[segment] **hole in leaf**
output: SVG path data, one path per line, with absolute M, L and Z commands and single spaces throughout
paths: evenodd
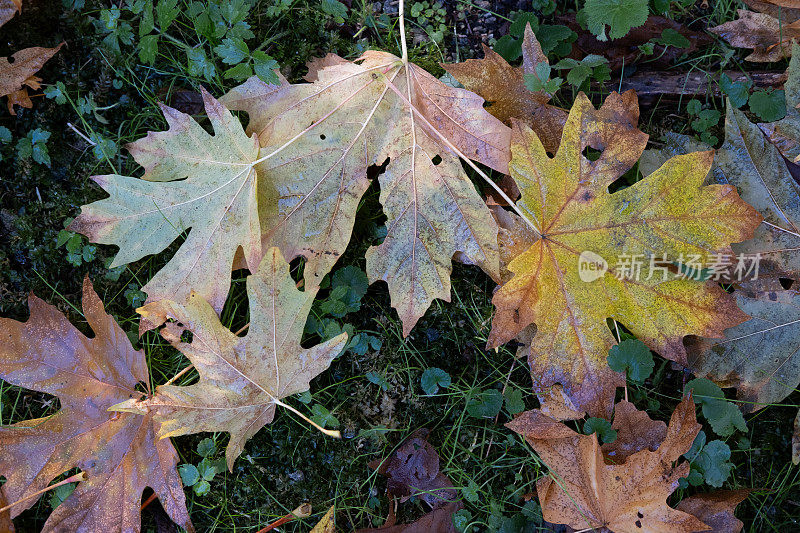
M 779 281 L 783 289 L 790 289 L 794 283 L 794 280 L 786 278 L 779 278 Z
M 192 343 L 193 339 L 193 334 L 192 332 L 188 330 L 184 330 L 181 335 L 180 338 L 181 342 L 189 344 Z
M 326 135 L 322 134 L 321 133 L 319 137 L 321 140 L 325 140 L 326 139 Z
M 433 165 L 437 165 L 438 166 L 442 161 L 442 157 L 438 154 L 432 158 L 432 161 Z
M 602 150 L 597 150 L 588 146 L 582 151 L 582 155 L 586 158 L 591 161 L 596 161 L 602 155 Z

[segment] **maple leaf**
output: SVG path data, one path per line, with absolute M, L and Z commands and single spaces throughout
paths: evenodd
M 606 528 L 617 533 L 648 531 L 669 533 L 702 531 L 709 529 L 699 519 L 689 514 L 669 507 L 665 501 L 678 486 L 680 478 L 687 475 L 690 469 L 688 461 L 672 466 L 691 446 L 701 427 L 696 421 L 694 403 L 691 398 L 686 398 L 677 407 L 672 416 L 664 438 L 655 451 L 644 449 L 630 455 L 620 464 L 606 464 L 596 434 L 581 435 L 559 422 L 536 411 L 527 411 L 505 425 L 523 436 L 550 469 L 551 474 L 537 481 L 537 491 L 545 521 L 566 524 L 575 529 Z
M 178 456 L 169 440 L 157 441 L 152 417 L 110 412 L 107 408 L 121 401 L 142 396 L 135 388 L 139 382 L 150 383 L 144 353 L 133 349 L 125 333 L 104 310 L 87 277 L 83 286 L 83 313 L 95 336 L 87 339 L 59 310 L 32 295 L 29 300 L 30 318 L 26 323 L 0 318 L 3 340 L 0 344 L 0 379 L 12 384 L 56 396 L 60 402 L 60 411 L 46 418 L 26 421 L 0 428 L 0 474 L 8 480 L 1 489 L 7 500 L 13 502 L 46 488 L 54 478 L 74 468 L 82 470 L 88 476 L 53 512 L 45 524 L 44 531 L 127 532 L 140 530 L 142 492 L 147 487 L 152 488 L 173 520 L 189 531 L 193 530 L 185 504 L 181 481 L 176 469 Z M 37 498 L 32 498 L 11 508 L 12 518 L 33 505 Z
M 638 410 L 631 402 L 621 401 L 615 405 L 612 428 L 617 431 L 617 437 L 612 443 L 605 443 L 601 446 L 604 456 L 608 458 L 607 462 L 614 464 L 625 462 L 631 455 L 645 449 L 655 451 L 665 439 L 667 432 L 667 426 L 664 422 L 651 420 L 646 412 Z
M 272 421 L 281 399 L 308 390 L 310 380 L 326 369 L 345 346 L 347 337 L 345 333 L 307 350 L 300 347 L 300 338 L 317 289 L 298 290 L 289 273 L 289 266 L 277 248 L 270 248 L 255 273 L 247 278 L 247 292 L 250 303 L 250 327 L 245 337 L 239 337 L 222 325 L 213 307 L 197 293 L 192 293 L 186 305 L 164 300 L 148 304 L 137 311 L 159 325 L 172 318 L 161 331 L 162 336 L 185 355 L 194 365 L 200 376 L 199 383 L 187 386 L 161 385 L 150 398 L 125 402 L 114 407 L 118 410 L 152 414 L 160 426 L 158 435 L 162 438 L 206 431 L 229 432 L 231 438 L 226 450 L 226 458 L 229 470 L 242 451 L 246 441 L 265 425 Z M 181 340 L 185 330 L 192 333 L 192 341 Z
M 571 110 L 557 155 L 551 160 L 533 131 L 516 124 L 512 138 L 512 160 L 509 168 L 523 195 L 516 207 L 540 225 L 542 237 L 510 262 L 507 269 L 515 275 L 497 291 L 493 299 L 496 310 L 488 345 L 492 347 L 512 339 L 532 323 L 537 327 L 526 349 L 537 394 L 559 383 L 578 411 L 588 410 L 593 416 L 608 417 L 616 386 L 623 384 L 621 375 L 610 370 L 605 357 L 615 340 L 605 321 L 609 317 L 625 325 L 636 337 L 668 359 L 686 365 L 686 353 L 681 340 L 687 334 L 720 337 L 724 329 L 746 320 L 746 315 L 736 308 L 733 298 L 715 284 L 674 276 L 670 279 L 649 270 L 648 259 L 681 261 L 692 255 L 702 267 L 709 264 L 715 255 L 730 250 L 730 243 L 748 239 L 761 219 L 754 209 L 741 201 L 732 185 L 701 185 L 712 164 L 712 152 L 695 153 L 670 159 L 646 179 L 611 194 L 607 188 L 636 162 L 648 139 L 627 119 L 638 114 L 624 108 L 625 104 L 636 107 L 634 100 L 613 94 L 598 112 L 584 95 L 580 94 Z M 638 255 L 644 258 L 640 276 L 625 274 L 620 257 Z M 582 257 L 602 266 L 594 276 L 584 278 L 578 267 Z M 595 162 L 581 155 L 587 147 L 604 150 Z
M 7 57 L 0 58 L 0 97 L 8 95 L 8 109 L 11 114 L 16 115 L 12 105 L 17 104 L 30 109 L 32 105 L 25 86 L 35 90 L 41 87 L 40 83 L 42 80 L 35 75 L 51 57 L 57 53 L 63 45 L 63 43 L 53 48 L 33 47 L 20 50 L 12 55 L 13 62 L 9 62 Z
M 278 246 L 288 260 L 305 257 L 305 286 L 318 285 L 345 249 L 350 238 L 358 205 L 369 184 L 367 167 L 387 163 L 380 177 L 380 201 L 388 219 L 386 240 L 366 252 L 366 270 L 371 282 L 382 280 L 388 284 L 392 304 L 398 311 L 406 336 L 436 297 L 449 302 L 451 259 L 456 254 L 497 277 L 498 267 L 496 225 L 451 147 L 468 157 L 503 172 L 507 172 L 509 129 L 482 108 L 483 99 L 467 90 L 449 87 L 415 65 L 384 52 L 368 51 L 355 62 L 336 60 L 312 73 L 313 83 L 271 86 L 254 77 L 225 95 L 221 101 L 231 109 L 247 111 L 250 120 L 247 131 L 257 133 L 261 144 L 259 206 L 264 248 Z
M 188 115 L 163 105 L 162 110 L 169 126 L 169 131 L 152 133 L 128 146 L 128 150 L 145 170 L 143 179 L 119 175 L 105 175 L 92 178 L 111 196 L 83 207 L 81 213 L 69 226 L 69 230 L 85 234 L 93 242 L 118 245 L 120 249 L 110 267 L 114 268 L 162 251 L 185 231 L 191 228 L 187 237 L 173 257 L 142 289 L 148 296 L 147 302 L 166 300 L 184 303 L 192 290 L 209 302 L 217 312 L 221 311 L 230 286 L 232 265 L 238 250 L 242 250 L 245 265 L 254 272 L 262 256 L 259 217 L 256 200 L 257 178 L 253 163 L 258 158 L 258 142 L 256 136 L 248 137 L 237 119 L 215 99 L 203 90 L 204 105 L 215 132 L 213 137 Z M 157 325 L 143 320 L 143 330 Z
M 791 43 L 793 38 L 800 38 L 800 20 L 788 23 L 765 13 L 757 13 L 741 9 L 738 12 L 739 18 L 709 29 L 709 31 L 718 35 L 724 39 L 734 47 L 752 49 L 754 51 L 744 59 L 753 62 L 775 62 L 787 58 L 791 55 Z
M 568 113 L 564 110 L 548 104 L 552 96 L 544 91 L 531 92 L 526 86 L 526 76 L 537 76 L 537 65 L 543 63 L 549 66 L 549 62 L 531 28 L 530 24 L 526 24 L 522 47 L 522 63 L 520 67 L 512 67 L 496 52 L 483 44 L 484 59 L 470 59 L 461 63 L 440 65 L 449 73 L 459 81 L 465 88 L 478 94 L 488 102 L 488 111 L 506 124 L 511 125 L 511 119 L 516 118 L 528 125 L 538 135 L 546 150 L 554 153 L 558 148 L 562 130 Z M 538 81 L 545 83 L 547 79 Z

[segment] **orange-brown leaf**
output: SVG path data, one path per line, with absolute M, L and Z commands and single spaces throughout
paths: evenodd
M 0 97 L 12 94 L 23 89 L 24 85 L 34 88 L 38 88 L 38 79 L 33 76 L 63 45 L 63 43 L 54 48 L 33 47 L 21 50 L 13 54 L 13 62 L 9 62 L 8 58 L 0 58 Z M 17 101 L 26 101 L 18 96 Z
M 536 486 L 545 521 L 566 524 L 575 529 L 600 528 L 605 527 L 616 533 L 639 533 L 643 531 L 670 533 L 701 531 L 707 529 L 702 521 L 691 515 L 669 507 L 665 501 L 677 487 L 679 479 L 688 474 L 689 466 L 687 462 L 672 466 L 690 447 L 701 426 L 696 422 L 694 401 L 687 397 L 678 406 L 672 416 L 664 439 L 655 451 L 645 449 L 633 454 L 622 464 L 606 464 L 596 435 L 580 435 L 563 424 L 536 411 L 525 412 L 506 426 L 524 436 L 550 470 L 550 475 L 540 479 Z
M 512 67 L 497 53 L 487 46 L 483 45 L 484 59 L 471 59 L 461 63 L 451 64 L 442 64 L 443 68 L 459 81 L 463 86 L 484 98 L 488 104 L 487 111 L 510 126 L 512 119 L 519 119 L 535 131 L 548 151 L 553 152 L 557 150 L 567 115 L 565 110 L 549 104 L 551 95 L 543 91 L 533 92 L 526 87 L 524 76 L 533 73 L 537 63 L 548 61 L 528 23 L 525 30 L 522 48 L 523 60 L 521 67 Z
M 8 479 L 2 488 L 5 498 L 13 502 L 47 487 L 54 478 L 76 467 L 86 473 L 87 479 L 51 514 L 43 531 L 131 532 L 140 530 L 142 493 L 146 487 L 152 488 L 170 517 L 184 528 L 192 529 L 185 503 L 181 480 L 176 470 L 178 456 L 169 440 L 157 440 L 152 417 L 110 412 L 107 408 L 122 401 L 143 396 L 136 389 L 138 382 L 150 383 L 144 353 L 133 349 L 125 333 L 104 310 L 87 277 L 83 289 L 83 312 L 95 336 L 87 338 L 71 324 L 61 312 L 34 296 L 29 298 L 30 318 L 26 323 L 0 318 L 0 378 L 12 384 L 56 396 L 60 402 L 61 409 L 51 417 L 0 427 L 0 475 Z M 12 518 L 33 505 L 36 497 L 11 508 Z
M 734 47 L 752 49 L 752 53 L 745 58 L 749 62 L 774 62 L 782 60 L 791 56 L 792 39 L 800 38 L 800 20 L 789 23 L 780 20 L 765 13 L 757 13 L 740 9 L 738 19 L 724 23 L 709 30 L 723 38 Z
M 683 500 L 678 504 L 677 509 L 693 515 L 706 524 L 710 529 L 707 533 L 739 533 L 743 527 L 743 522 L 735 517 L 734 512 L 737 505 L 746 499 L 751 491 L 746 489 L 738 490 L 721 490 L 703 494 L 694 495 Z

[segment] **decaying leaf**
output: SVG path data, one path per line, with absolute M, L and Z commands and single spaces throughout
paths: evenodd
M 722 176 L 715 174 L 718 180 L 737 187 L 743 199 L 758 210 L 765 219 L 756 230 L 752 240 L 733 246 L 735 253 L 760 254 L 759 278 L 767 275 L 793 277 L 800 276 L 800 186 L 790 173 L 787 162 L 776 147 L 768 140 L 757 126 L 749 121 L 743 113 L 728 105 L 725 127 L 726 135 L 724 144 L 718 152 L 716 161 Z
M 429 432 L 425 427 L 416 431 L 405 440 L 401 446 L 397 449 L 386 459 L 373 461 L 368 465 L 379 473 L 388 477 L 387 486 L 387 493 L 399 498 L 401 504 L 413 496 L 417 496 L 434 508 L 444 501 L 452 501 L 456 499 L 457 495 L 449 478 L 439 470 L 439 457 L 436 451 L 427 439 Z
M 743 522 L 737 519 L 734 514 L 735 507 L 747 498 L 751 491 L 744 489 L 739 490 L 720 490 L 708 493 L 694 495 L 684 499 L 676 506 L 678 510 L 694 515 L 710 528 L 709 533 L 739 533 L 743 527 Z
M 800 21 L 784 21 L 764 13 L 757 13 L 740 8 L 738 19 L 724 23 L 708 30 L 723 38 L 734 47 L 754 50 L 745 59 L 752 62 L 775 62 L 790 57 L 792 39 L 800 38 Z
M 4 25 L 7 22 L 18 12 L 21 11 L 22 5 L 21 0 L 0 0 L 0 26 Z
M 246 266 L 254 272 L 262 256 L 259 219 L 256 196 L 257 178 L 253 163 L 258 157 L 258 139 L 245 134 L 239 121 L 215 99 L 203 90 L 204 105 L 216 134 L 212 136 L 188 115 L 162 105 L 161 109 L 169 125 L 169 131 L 153 133 L 128 146 L 130 153 L 145 170 L 143 179 L 118 175 L 95 176 L 94 180 L 111 196 L 82 208 L 82 213 L 69 225 L 69 230 L 85 234 L 94 242 L 120 246 L 111 268 L 138 260 L 146 255 L 160 252 L 188 229 L 189 234 L 174 256 L 142 289 L 148 296 L 147 302 L 166 300 L 183 303 L 193 290 L 201 300 L 207 300 L 217 312 L 221 311 L 230 286 L 232 265 L 238 250 L 242 249 Z M 143 322 L 143 330 L 159 324 Z
M 522 47 L 522 66 L 513 68 L 497 53 L 487 46 L 483 45 L 484 59 L 470 59 L 464 62 L 455 64 L 442 64 L 443 68 L 459 81 L 465 88 L 478 94 L 488 102 L 488 111 L 506 124 L 511 125 L 511 119 L 518 119 L 528 125 L 538 135 L 546 150 L 554 153 L 558 148 L 562 131 L 567 115 L 565 110 L 548 104 L 552 96 L 544 91 L 532 92 L 526 87 L 524 75 L 536 75 L 536 65 L 540 63 L 549 64 L 529 24 L 526 24 Z
M 800 411 L 799 409 L 795 419 L 793 427 L 792 444 L 792 461 L 794 465 L 800 464 Z
M 795 162 L 800 154 L 800 111 L 797 107 L 800 103 L 800 45 L 793 41 L 792 47 L 793 53 L 787 71 L 787 79 L 783 88 L 785 94 L 786 108 L 786 116 L 781 120 L 770 123 L 759 123 L 758 126 L 787 159 Z
M 669 507 L 665 501 L 678 486 L 678 480 L 689 473 L 689 462 L 673 465 L 690 447 L 701 426 L 696 422 L 694 401 L 687 397 L 678 406 L 672 416 L 664 439 L 655 451 L 644 449 L 631 455 L 622 464 L 606 464 L 596 434 L 580 435 L 563 424 L 536 411 L 527 411 L 506 425 L 523 436 L 552 472 L 537 482 L 537 491 L 545 521 L 566 524 L 575 529 L 606 528 L 617 533 L 663 532 L 667 533 L 704 531 L 708 529 L 702 521 L 692 515 Z
M 10 510 L 8 511 L 0 512 L 0 533 L 14 533 L 15 529 L 11 517 Z M 5 496 L 1 486 L 0 489 L 0 508 L 4 508 L 8 503 L 7 498 L 6 500 Z
M 82 470 L 88 477 L 50 514 L 43 531 L 136 532 L 140 530 L 142 493 L 146 487 L 152 487 L 169 516 L 182 527 L 193 531 L 186 507 L 181 481 L 176 469 L 178 456 L 169 440 L 157 440 L 152 417 L 111 412 L 107 409 L 118 402 L 143 396 L 135 388 L 139 382 L 150 383 L 144 353 L 133 349 L 124 332 L 105 312 L 87 277 L 83 287 L 83 313 L 95 336 L 87 338 L 54 307 L 33 296 L 29 298 L 30 318 L 26 323 L 0 318 L 0 378 L 9 383 L 56 396 L 60 402 L 60 411 L 46 418 L 26 421 L 0 428 L 0 475 L 8 479 L 1 489 L 7 501 L 14 502 L 45 488 L 58 476 L 74 468 Z M 37 499 L 32 498 L 11 508 L 12 518 L 35 504 Z
M 35 75 L 51 57 L 56 54 L 63 45 L 63 43 L 53 48 L 33 47 L 21 50 L 12 55 L 13 62 L 9 62 L 8 58 L 0 58 L 0 97 L 9 96 L 8 105 L 9 111 L 12 115 L 16 114 L 13 108 L 14 103 L 27 108 L 33 107 L 26 88 L 39 89 L 42 80 Z
M 741 409 L 746 412 L 753 412 L 767 405 L 779 402 L 795 390 L 800 383 L 800 294 L 794 290 L 782 290 L 778 288 L 767 290 L 760 289 L 758 284 L 743 284 L 734 294 L 739 308 L 751 316 L 749 320 L 726 330 L 724 339 L 686 339 L 689 353 L 689 366 L 696 375 L 707 377 L 723 387 L 736 387 Z
M 222 325 L 212 306 L 195 292 L 191 294 L 186 305 L 164 300 L 148 304 L 137 311 L 158 325 L 172 318 L 161 331 L 163 337 L 184 354 L 194 365 L 200 376 L 199 383 L 187 386 L 159 385 L 155 395 L 142 400 L 126 402 L 115 407 L 119 410 L 151 414 L 160 425 L 158 432 L 161 438 L 207 431 L 229 432 L 231 437 L 225 453 L 229 470 L 242 451 L 246 441 L 273 419 L 280 399 L 308 390 L 310 380 L 326 369 L 345 346 L 347 338 L 346 332 L 313 348 L 303 349 L 300 345 L 300 338 L 317 289 L 298 290 L 289 273 L 289 266 L 277 248 L 270 248 L 256 272 L 247 278 L 247 292 L 250 304 L 250 325 L 246 336 L 239 337 Z M 192 341 L 186 341 L 181 337 L 186 330 L 192 333 Z
M 461 505 L 456 503 L 450 503 L 433 510 L 412 523 L 404 524 L 397 524 L 375 528 L 358 529 L 355 533 L 458 533 L 452 518 L 453 514 L 460 510 Z
M 733 298 L 712 282 L 703 282 L 651 270 L 649 260 L 685 262 L 690 256 L 701 266 L 709 265 L 716 254 L 730 252 L 730 243 L 750 238 L 761 217 L 740 199 L 731 185 L 702 186 L 714 158 L 709 151 L 674 157 L 642 181 L 611 194 L 607 187 L 632 166 L 645 148 L 647 137 L 629 119 L 638 115 L 635 99 L 613 94 L 597 112 L 585 96 L 579 95 L 566 123 L 559 151 L 551 160 L 533 131 L 516 124 L 512 140 L 511 172 L 523 195 L 517 207 L 539 226 L 543 236 L 507 265 L 514 276 L 498 290 L 493 299 L 496 310 L 488 345 L 496 346 L 517 336 L 527 325 L 536 323 L 537 331 L 526 348 L 537 395 L 558 383 L 577 409 L 608 418 L 617 386 L 623 383 L 622 375 L 611 371 L 605 358 L 616 339 L 606 325 L 607 317 L 619 321 L 652 349 L 681 364 L 687 363 L 682 337 L 700 332 L 707 337 L 721 337 L 724 329 L 742 322 L 747 316 L 736 308 Z M 603 150 L 597 161 L 591 161 L 582 154 L 587 147 Z M 596 267 L 589 276 L 579 269 L 580 263 L 591 261 Z M 638 276 L 631 261 L 624 259 L 639 256 Z
M 337 61 L 313 72 L 314 83 L 272 86 L 253 77 L 221 99 L 230 109 L 247 111 L 250 120 L 247 132 L 256 132 L 261 143 L 258 196 L 263 248 L 278 246 L 288 260 L 305 256 L 305 286 L 317 285 L 345 250 L 350 238 L 358 203 L 369 185 L 367 167 L 388 162 L 380 178 L 380 200 L 387 218 L 387 236 L 381 245 L 368 249 L 366 267 L 370 281 L 387 281 L 393 307 L 397 308 L 406 336 L 436 297 L 449 301 L 451 258 L 458 252 L 496 278 L 498 274 L 497 227 L 448 143 L 454 144 L 465 156 L 506 173 L 510 130 L 481 107 L 484 99 L 466 90 L 449 87 L 420 68 L 385 52 L 368 51 L 356 62 Z
M 387 483 L 387 495 L 390 500 L 390 512 L 385 524 L 378 528 L 359 529 L 356 533 L 457 533 L 451 516 L 463 507 L 463 503 L 457 499 L 457 493 L 451 480 L 439 470 L 439 455 L 428 441 L 429 429 L 421 428 L 413 433 L 387 458 L 370 462 L 369 467 L 390 478 Z M 401 503 L 406 501 L 414 495 L 431 506 L 431 511 L 412 523 L 404 524 L 396 524 L 396 517 L 394 513 L 394 501 L 397 497 Z
M 633 454 L 646 449 L 654 452 L 664 440 L 667 433 L 667 426 L 664 422 L 651 420 L 646 412 L 638 410 L 631 402 L 621 401 L 615 404 L 612 428 L 617 431 L 617 437 L 613 442 L 603 444 L 601 448 L 608 462 L 615 464 L 623 463 Z

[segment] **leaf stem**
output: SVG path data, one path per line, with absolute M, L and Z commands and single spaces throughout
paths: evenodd
M 324 434 L 336 438 L 341 438 L 341 433 L 337 430 L 329 430 L 322 427 L 313 421 L 305 415 L 298 410 L 291 406 L 283 402 L 277 398 L 274 398 L 274 403 L 283 407 L 289 410 L 299 416 L 309 424 L 317 429 Z
M 401 41 L 401 48 L 402 56 L 401 58 L 404 65 L 408 65 L 408 53 L 407 48 L 405 28 L 404 11 L 404 0 L 399 0 L 399 4 L 398 8 L 399 12 L 399 21 Z
M 39 496 L 44 493 L 54 489 L 60 486 L 75 482 L 86 481 L 86 472 L 79 472 L 79 473 L 69 477 L 55 484 L 38 491 L 30 494 L 0 509 L 0 514 L 8 510 L 14 506 L 28 500 Z

